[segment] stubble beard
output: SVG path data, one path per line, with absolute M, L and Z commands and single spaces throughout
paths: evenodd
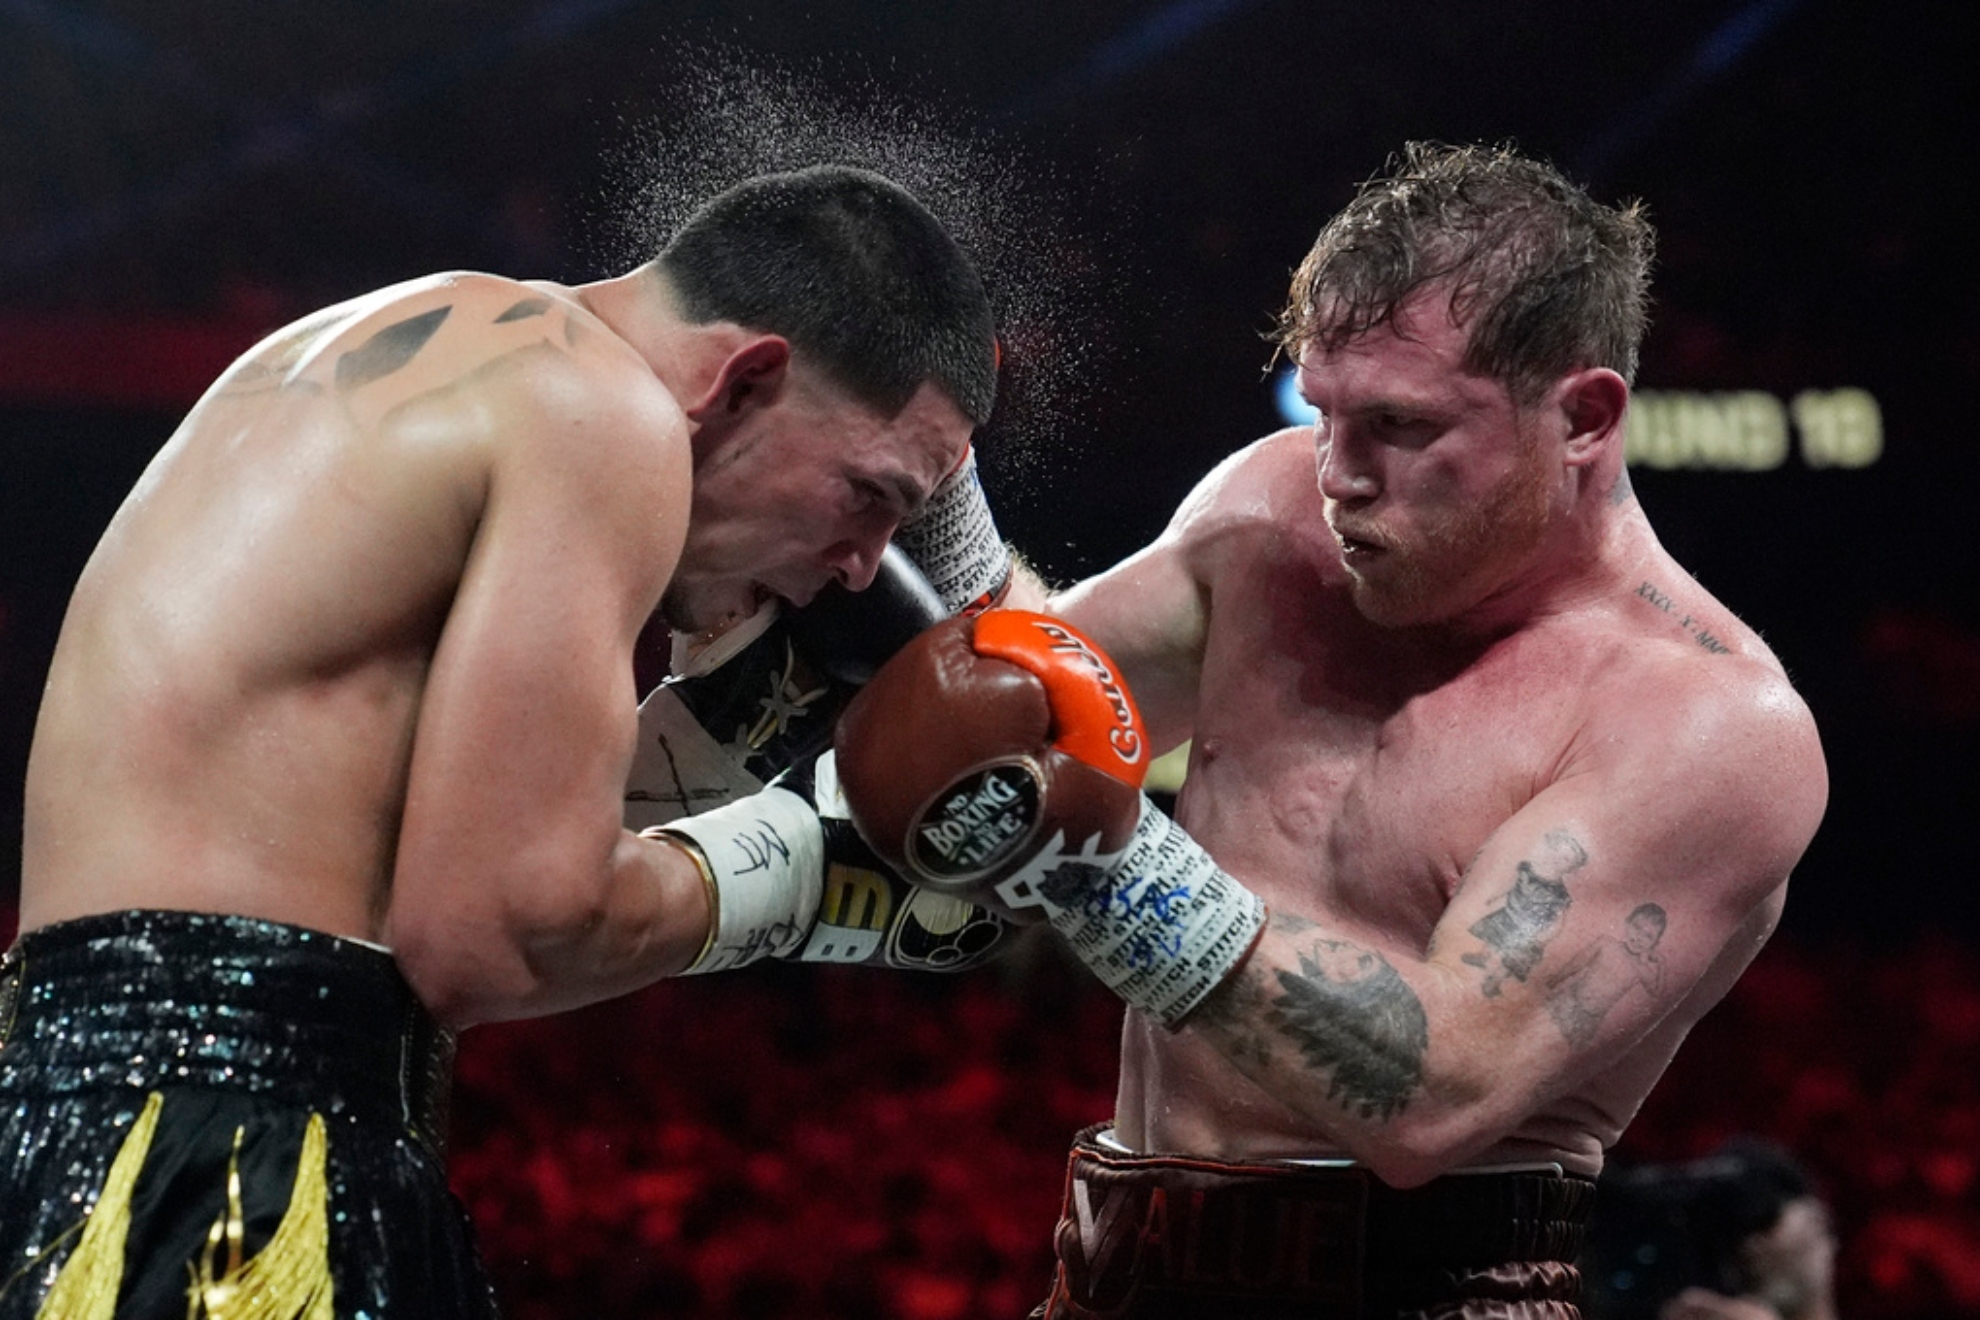
M 1372 527 L 1386 551 L 1374 573 L 1364 574 L 1349 566 L 1351 597 L 1359 613 L 1380 627 L 1403 627 L 1444 622 L 1475 606 L 1505 585 L 1545 536 L 1552 519 L 1550 493 L 1538 463 L 1529 461 L 1510 473 L 1486 497 L 1425 520 L 1405 534 Z

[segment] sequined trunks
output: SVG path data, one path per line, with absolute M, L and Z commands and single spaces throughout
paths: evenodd
M 1056 1242 L 1059 1262 L 1051 1298 L 1034 1313 L 1035 1320 L 1373 1320 L 1491 1317 L 1501 1320 L 1577 1320 L 1580 1280 L 1573 1265 L 1593 1201 L 1593 1182 L 1552 1172 L 1455 1173 L 1408 1192 L 1387 1187 L 1364 1169 L 1264 1161 L 1238 1164 L 1174 1156 L 1134 1155 L 1100 1143 L 1091 1128 L 1074 1144 Z
M 326 1255 L 335 1317 L 492 1317 L 497 1313 L 461 1207 L 447 1189 L 441 1143 L 453 1040 L 418 1004 L 387 952 L 313 931 L 240 917 L 134 910 L 31 930 L 0 961 L 0 1320 L 31 1320 L 72 1256 L 101 1273 L 110 1223 L 88 1232 L 92 1206 L 117 1200 L 122 1277 L 114 1279 L 118 1320 L 222 1313 L 222 1306 L 188 1312 L 189 1288 L 280 1241 L 267 1255 L 303 1261 Z M 319 1224 L 291 1231 L 313 1177 Z M 118 1155 L 126 1150 L 133 1183 L 116 1193 Z

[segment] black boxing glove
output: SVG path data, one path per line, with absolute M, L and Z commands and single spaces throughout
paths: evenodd
M 759 791 L 776 776 L 829 747 L 834 720 L 855 691 L 888 656 L 947 613 L 929 583 L 902 551 L 889 547 L 869 588 L 856 593 L 834 583 L 801 609 L 771 602 L 692 657 L 681 657 L 680 669 L 654 689 L 640 705 L 638 741 L 627 784 L 625 818 L 629 828 L 642 829 L 701 812 Z
M 799 961 L 876 965 L 905 970 L 957 971 L 983 962 L 1011 925 L 999 914 L 954 895 L 913 885 L 896 870 L 884 864 L 854 828 L 836 773 L 834 752 L 829 751 L 779 779 L 778 784 L 809 794 L 820 819 L 825 855 L 822 891 L 815 921 L 802 944 L 789 956 Z
M 1140 793 L 1150 756 L 1133 699 L 1098 646 L 1065 622 L 1024 611 L 996 609 L 939 624 L 902 649 L 847 706 L 835 734 L 836 770 L 856 827 L 880 858 L 918 885 L 991 907 L 1015 921 L 1047 919 L 1082 960 L 1125 1001 L 1173 1028 L 1241 963 L 1264 926 L 1264 906 Z
M 900 551 L 889 548 L 871 586 L 858 593 L 833 585 L 803 608 L 768 608 L 718 639 L 680 677 L 663 683 L 640 706 L 640 742 L 627 790 L 627 826 L 682 846 L 701 868 L 715 915 L 708 942 L 689 971 L 725 970 L 768 956 L 914 970 L 960 971 L 985 959 L 1009 927 L 1000 917 L 951 896 L 921 892 L 880 863 L 849 823 L 826 753 L 834 717 L 885 658 L 945 613 L 932 588 Z

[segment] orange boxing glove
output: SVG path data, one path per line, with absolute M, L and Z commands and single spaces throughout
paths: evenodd
M 1024 611 L 996 609 L 939 623 L 903 648 L 846 709 L 835 735 L 838 774 L 857 829 L 879 856 L 921 886 L 983 902 L 998 886 L 1055 837 L 1065 849 L 1097 858 L 1117 857 L 1135 831 L 1150 754 L 1137 709 L 1108 660 L 1091 642 L 1060 620 Z M 1014 920 L 1037 920 L 1048 914 L 1038 905 L 1006 906 Z
M 896 654 L 847 708 L 834 735 L 837 770 L 853 823 L 877 854 L 921 886 L 967 899 L 1017 921 L 1048 920 L 1074 953 L 1126 1002 L 1173 1029 L 1244 960 L 1265 922 L 1264 905 L 1139 791 L 1151 755 L 1134 701 L 1105 653 L 1068 623 L 1025 611 L 995 609 L 935 625 Z

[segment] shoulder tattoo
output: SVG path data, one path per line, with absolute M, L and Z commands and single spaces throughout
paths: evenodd
M 406 366 L 436 332 L 451 312 L 451 306 L 442 306 L 386 326 L 375 332 L 364 343 L 341 354 L 334 372 L 338 390 L 352 390 L 384 377 Z

